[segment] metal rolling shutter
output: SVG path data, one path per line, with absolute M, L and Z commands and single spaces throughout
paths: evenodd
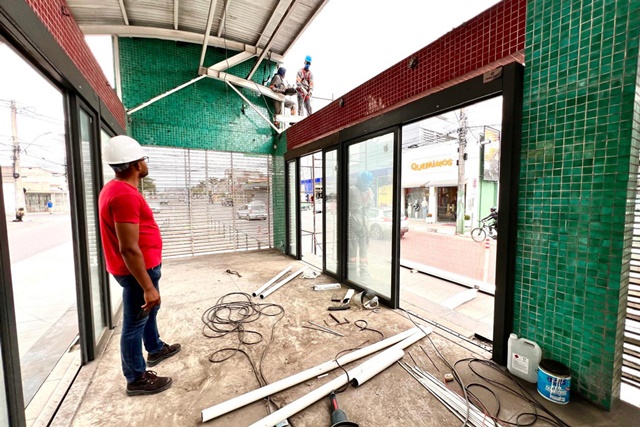
M 638 185 L 635 208 L 635 215 L 633 235 L 629 287 L 628 291 L 627 310 L 625 325 L 622 376 L 622 381 L 640 389 L 640 180 Z
M 154 213 L 155 218 L 162 232 L 164 248 L 163 257 L 191 256 L 203 254 L 269 248 L 273 246 L 271 181 L 272 161 L 270 156 L 176 148 L 144 147 L 149 159 L 149 175 L 143 182 L 143 193 Z M 239 207 L 252 201 L 263 201 L 266 206 L 267 220 L 255 220 L 239 219 L 236 212 Z

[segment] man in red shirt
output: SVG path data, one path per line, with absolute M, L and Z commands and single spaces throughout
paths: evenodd
M 141 179 L 148 175 L 147 158 L 138 142 L 132 138 L 123 135 L 112 138 L 103 145 L 103 160 L 109 164 L 117 176 L 105 185 L 99 195 L 99 217 L 102 242 L 107 269 L 123 288 L 123 318 L 120 347 L 123 373 L 127 381 L 127 394 L 131 396 L 157 393 L 169 389 L 173 380 L 169 377 L 158 377 L 154 371 L 146 371 L 146 365 L 151 367 L 179 352 L 181 348 L 180 344 L 169 345 L 160 340 L 156 319 L 161 300 L 159 292 L 159 280 L 161 276 L 162 246 L 161 234 L 149 206 L 137 189 Z M 146 364 L 142 351 L 142 342 L 148 353 Z

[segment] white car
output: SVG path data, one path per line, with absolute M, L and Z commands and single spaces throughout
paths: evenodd
M 262 202 L 252 202 L 242 206 L 237 210 L 237 217 L 240 219 L 244 218 L 248 220 L 252 220 L 256 219 L 267 220 L 267 212 L 265 204 Z
M 370 208 L 368 212 L 368 217 L 370 224 L 369 229 L 371 238 L 377 239 L 390 238 L 392 231 L 392 218 L 393 210 L 390 208 Z M 401 214 L 400 229 L 400 237 L 402 238 L 409 231 L 407 219 L 405 215 Z

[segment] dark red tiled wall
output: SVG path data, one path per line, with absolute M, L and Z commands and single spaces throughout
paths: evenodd
M 126 128 L 125 109 L 113 89 L 109 85 L 107 79 L 85 41 L 84 36 L 69 10 L 65 0 L 24 0 L 34 11 L 90 84 L 122 127 Z
M 467 22 L 461 25 L 429 45 L 343 96 L 344 106 L 340 107 L 337 100 L 287 130 L 288 149 L 298 147 L 401 106 L 458 82 L 477 75 L 493 67 L 516 61 L 524 62 L 526 0 L 504 0 Z M 409 58 L 416 56 L 419 64 L 413 69 L 408 67 Z

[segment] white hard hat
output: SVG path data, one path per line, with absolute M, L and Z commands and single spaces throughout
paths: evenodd
M 142 159 L 145 155 L 143 150 L 139 143 L 134 139 L 125 135 L 118 135 L 108 140 L 103 146 L 102 150 L 103 160 L 110 165 L 116 165 L 130 162 Z

